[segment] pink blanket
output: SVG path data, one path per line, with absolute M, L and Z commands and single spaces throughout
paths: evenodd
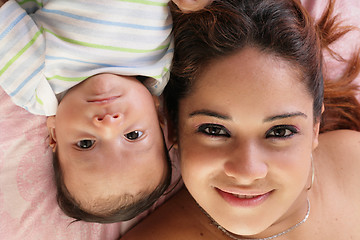
M 79 240 L 116 239 L 139 219 L 128 222 L 102 225 L 102 224 L 78 222 L 68 225 L 72 220 L 64 215 L 57 206 L 55 198 L 56 191 L 52 178 L 51 153 L 48 147 L 47 132 L 45 125 L 45 117 L 34 116 L 13 104 L 0 87 L 0 239 L 25 239 L 29 240 L 42 239 L 75 239 Z M 360 0 L 338 0 L 336 10 L 342 14 L 342 19 L 347 23 L 360 27 Z M 345 58 L 349 56 L 352 49 L 360 44 L 360 34 L 358 30 L 349 34 L 335 45 Z M 326 2 L 317 0 L 304 0 L 302 1 L 314 16 L 319 16 Z M 327 61 L 327 72 L 334 76 L 338 75 L 342 69 L 335 60 Z M 360 78 L 356 79 L 360 84 Z

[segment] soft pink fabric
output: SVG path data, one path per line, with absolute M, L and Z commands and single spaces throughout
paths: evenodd
M 117 239 L 122 228 L 121 224 L 111 224 L 105 225 L 80 222 L 68 225 L 72 220 L 64 215 L 58 207 L 55 198 L 56 192 L 53 180 L 53 173 L 51 163 L 51 152 L 47 140 L 47 132 L 45 124 L 46 118 L 41 116 L 36 116 L 29 113 L 21 108 L 15 106 L 5 92 L 0 87 L 0 239 L 97 239 Z
M 110 224 L 103 224 L 79 222 L 70 224 L 73 220 L 62 213 L 56 202 L 56 191 L 53 179 L 52 154 L 48 144 L 46 121 L 46 117 L 33 115 L 12 103 L 8 95 L 0 87 L 0 239 L 38 240 L 42 239 L 91 240 L 107 240 L 117 239 L 138 221 L 149 213 L 146 212 L 134 219 L 126 222 Z M 175 161 L 173 169 L 173 178 L 174 182 L 180 177 L 179 168 Z M 175 191 L 163 197 L 153 206 L 152 211 L 175 192 Z
M 349 26 L 353 26 L 359 28 L 350 32 L 338 41 L 334 43 L 331 47 L 345 59 L 349 59 L 356 49 L 360 49 L 360 0 L 336 0 L 335 5 L 335 14 L 338 14 L 339 19 L 342 21 L 343 25 Z M 327 5 L 328 0 L 301 0 L 301 1 L 311 14 L 313 16 L 317 19 L 320 17 Z M 334 59 L 329 57 L 330 56 L 325 55 L 325 70 L 327 75 L 333 78 L 336 78 L 340 76 L 344 69 L 345 65 L 340 63 Z M 359 75 L 355 81 L 360 85 L 360 77 Z M 358 99 L 360 102 L 360 94 L 358 94 Z
M 35 116 L 14 105 L 0 87 L 0 239 L 17 239 L 21 240 L 54 239 L 98 240 L 116 239 L 140 218 L 125 223 L 105 224 L 107 225 L 79 222 L 68 225 L 73 220 L 64 215 L 57 206 L 55 198 L 55 187 L 52 179 L 53 175 L 51 163 L 51 154 L 47 140 L 47 131 L 45 125 L 45 117 Z M 336 7 L 337 12 L 341 13 L 345 23 L 360 27 L 360 0 L 338 0 Z M 356 31 L 349 34 L 333 46 L 347 59 L 352 50 L 360 45 L 360 33 Z M 319 16 L 327 1 L 311 0 L 302 1 L 314 16 Z M 327 59 L 327 72 L 333 76 L 339 75 L 342 69 L 337 61 Z M 360 77 L 356 80 L 360 83 Z

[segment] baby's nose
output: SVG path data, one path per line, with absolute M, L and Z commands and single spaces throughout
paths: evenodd
M 120 123 L 121 119 L 121 115 L 118 113 L 111 113 L 113 114 L 98 115 L 94 117 L 94 124 L 99 125 L 111 125 Z

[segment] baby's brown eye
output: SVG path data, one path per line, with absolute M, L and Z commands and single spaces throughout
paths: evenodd
M 139 138 L 143 135 L 143 132 L 139 131 L 133 131 L 131 132 L 130 132 L 126 134 L 125 133 L 125 137 L 129 140 L 135 140 Z
M 95 141 L 96 140 L 92 140 L 86 139 L 84 140 L 80 140 L 79 143 L 78 141 L 76 145 L 80 148 L 82 149 L 86 149 L 90 148 L 94 145 Z

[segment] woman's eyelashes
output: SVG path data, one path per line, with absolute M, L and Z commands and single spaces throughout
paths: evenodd
M 271 128 L 266 132 L 265 137 L 266 138 L 285 139 L 293 136 L 299 132 L 299 130 L 297 127 L 290 125 L 278 125 Z
M 296 127 L 292 125 L 278 125 L 269 129 L 265 134 L 265 138 L 284 139 L 291 137 L 298 133 L 299 133 L 299 129 Z M 202 124 L 197 128 L 197 132 L 214 137 L 224 137 L 228 138 L 231 137 L 231 132 L 225 127 L 221 125 L 217 124 L 205 123 L 207 124 Z
M 207 124 L 202 124 L 197 128 L 197 132 L 201 133 L 214 137 L 230 137 L 230 132 L 223 126 L 218 124 L 214 124 L 206 123 Z

